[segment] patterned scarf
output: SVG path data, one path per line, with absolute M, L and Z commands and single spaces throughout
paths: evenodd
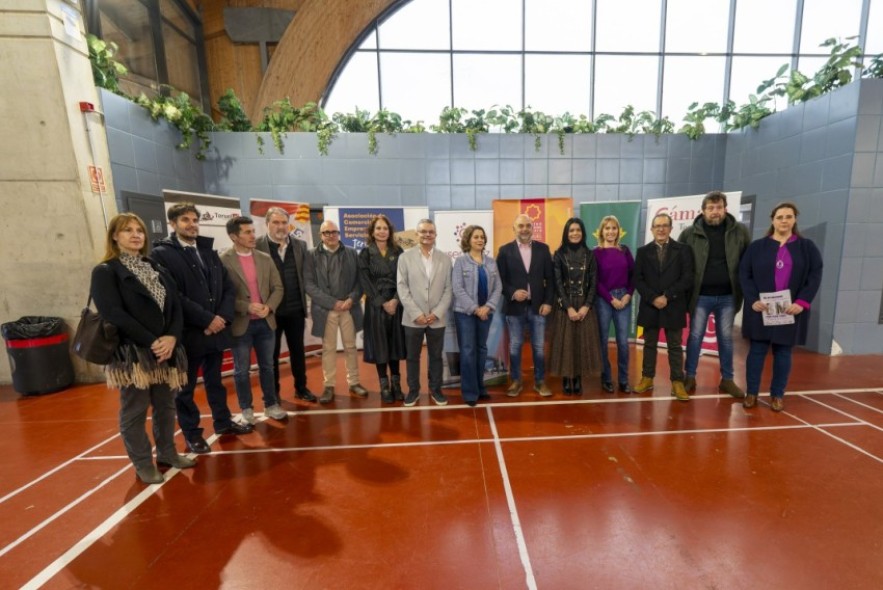
M 133 256 L 126 253 L 121 253 L 119 258 L 121 262 L 145 287 L 159 306 L 160 310 L 164 310 L 164 306 L 166 291 L 164 286 L 159 278 L 159 272 L 145 259 L 138 256 Z

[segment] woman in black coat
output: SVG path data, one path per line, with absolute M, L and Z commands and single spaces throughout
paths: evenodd
M 740 281 L 745 297 L 743 316 L 743 336 L 751 340 L 746 365 L 746 378 L 747 390 L 743 405 L 749 409 L 756 405 L 764 363 L 769 350 L 772 346 L 773 362 L 770 390 L 772 411 L 784 410 L 784 395 L 790 373 L 793 346 L 805 344 L 808 330 L 810 307 L 821 283 L 823 264 L 821 254 L 813 242 L 801 236 L 797 227 L 798 208 L 792 203 L 785 202 L 776 206 L 771 213 L 772 223 L 766 236 L 750 244 L 740 263 Z M 788 291 L 788 301 L 781 304 L 782 317 L 794 320 L 789 323 L 774 323 L 768 318 L 765 326 L 764 316 L 770 304 L 761 300 L 761 294 L 771 294 Z
M 363 358 L 365 362 L 375 364 L 380 382 L 380 393 L 383 403 L 390 403 L 404 398 L 401 388 L 400 361 L 406 358 L 404 330 L 402 324 L 403 311 L 397 296 L 397 270 L 398 258 L 403 250 L 394 240 L 395 229 L 391 221 L 383 214 L 372 217 L 367 229 L 367 246 L 359 254 L 359 278 L 366 297 L 363 330 Z
M 137 214 L 123 213 L 113 217 L 108 227 L 104 260 L 93 269 L 90 292 L 103 319 L 117 327 L 120 343 L 111 362 L 105 368 L 108 386 L 120 387 L 120 432 L 128 454 L 140 479 L 148 485 L 165 481 L 153 461 L 151 444 L 145 430 L 148 405 L 153 405 L 152 428 L 157 451 L 157 464 L 181 469 L 195 466 L 196 460 L 177 454 L 174 442 L 175 420 L 174 393 L 187 383 L 187 359 L 179 342 L 182 333 L 183 316 L 174 281 L 165 270 L 146 258 L 148 247 L 146 227 Z
M 598 323 L 593 308 L 597 286 L 597 266 L 596 259 L 586 243 L 587 236 L 583 220 L 571 217 L 565 224 L 561 244 L 554 254 L 553 265 L 557 305 L 554 313 L 550 359 L 550 372 L 563 378 L 564 395 L 582 395 L 582 377 L 599 377 L 602 369 Z

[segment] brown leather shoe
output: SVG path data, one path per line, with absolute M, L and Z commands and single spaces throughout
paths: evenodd
M 742 404 L 744 408 L 749 409 L 754 408 L 757 403 L 757 394 L 747 394 L 744 398 Z
M 690 397 L 686 390 L 682 381 L 672 381 L 672 386 L 671 395 L 675 397 L 678 401 L 689 401 Z
M 633 389 L 634 392 L 640 394 L 645 393 L 653 389 L 654 386 L 652 377 L 642 376 L 640 381 Z
M 506 391 L 506 396 L 511 397 L 516 397 L 522 392 L 523 388 L 523 384 L 521 380 L 513 380 L 510 385 Z
M 745 393 L 733 380 L 729 379 L 725 379 L 720 382 L 719 389 L 719 393 L 725 393 L 736 399 L 741 399 L 745 397 Z
M 548 397 L 552 396 L 552 393 L 546 385 L 545 382 L 542 381 L 535 384 L 535 391 L 542 397 Z
M 684 383 L 684 388 L 688 393 L 692 393 L 696 391 L 696 381 L 695 376 L 686 376 Z
M 772 411 L 776 412 L 780 412 L 784 410 L 784 401 L 783 397 L 771 397 L 771 407 Z

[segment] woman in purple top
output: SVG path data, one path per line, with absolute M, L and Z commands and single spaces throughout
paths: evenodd
M 619 391 L 629 394 L 632 390 L 628 382 L 629 350 L 628 340 L 631 314 L 631 301 L 635 286 L 634 281 L 634 259 L 628 248 L 620 243 L 621 235 L 621 227 L 617 217 L 610 215 L 601 220 L 597 233 L 598 245 L 593 251 L 597 263 L 598 283 L 595 309 L 598 319 L 601 345 L 602 369 L 601 381 L 602 389 L 609 394 L 614 392 L 611 367 L 608 351 L 608 338 L 611 321 L 614 326 L 617 349 L 618 379 Z
M 810 304 L 820 286 L 822 275 L 822 257 L 814 243 L 800 235 L 797 226 L 798 209 L 793 203 L 785 202 L 776 206 L 771 213 L 772 223 L 765 237 L 751 243 L 743 256 L 740 265 L 740 281 L 745 297 L 743 316 L 743 336 L 750 339 L 750 347 L 746 363 L 747 392 L 742 404 L 747 409 L 756 405 L 764 362 L 771 345 L 773 355 L 772 378 L 770 388 L 772 410 L 778 412 L 784 409 L 783 399 L 791 367 L 792 347 L 805 343 L 808 329 Z M 764 325 L 764 312 L 768 310 L 768 304 L 761 301 L 761 295 L 789 291 L 790 302 L 783 310 L 785 315 L 793 317 L 794 322 L 774 325 Z

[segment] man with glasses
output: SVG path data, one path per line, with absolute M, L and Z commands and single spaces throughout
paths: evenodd
M 742 294 L 739 277 L 740 259 L 751 241 L 748 229 L 727 212 L 727 195 L 719 191 L 711 191 L 702 200 L 702 215 L 696 218 L 693 224 L 680 234 L 678 241 L 691 247 L 694 258 L 695 274 L 689 306 L 690 316 L 690 329 L 687 346 L 685 371 L 686 375 L 685 387 L 688 393 L 696 390 L 696 376 L 703 338 L 705 334 L 709 316 L 714 314 L 721 376 L 718 391 L 736 398 L 744 398 L 745 392 L 734 382 L 733 353 L 733 333 L 735 314 L 742 306 Z
M 510 373 L 511 383 L 505 394 L 510 397 L 517 397 L 523 390 L 521 359 L 525 329 L 529 330 L 534 363 L 534 389 L 542 398 L 553 395 L 544 382 L 545 372 L 544 355 L 546 320 L 551 312 L 555 294 L 553 262 L 548 244 L 533 239 L 533 222 L 529 216 L 523 214 L 516 217 L 513 224 L 516 239 L 500 247 L 497 259 L 501 280 L 506 322 L 509 334 Z
M 323 339 L 322 366 L 324 386 L 319 402 L 325 404 L 332 402 L 335 395 L 336 363 L 338 332 L 340 333 L 344 348 L 349 393 L 361 398 L 367 397 L 368 391 L 360 384 L 355 334 L 362 330 L 363 314 L 361 304 L 362 293 L 358 273 L 358 257 L 356 251 L 340 243 L 340 231 L 336 224 L 327 220 L 320 225 L 321 243 L 308 253 L 305 260 L 304 279 L 306 291 L 311 299 L 312 335 Z
M 641 297 L 636 323 L 643 328 L 644 351 L 641 381 L 633 390 L 638 393 L 644 393 L 654 388 L 659 331 L 664 330 L 667 344 L 672 388 L 670 393 L 682 402 L 690 399 L 684 385 L 682 338 L 682 331 L 685 326 L 689 293 L 693 283 L 693 254 L 689 246 L 670 239 L 673 218 L 666 214 L 658 214 L 652 219 L 651 226 L 654 240 L 638 249 L 635 258 L 635 276 L 636 288 Z
M 399 256 L 397 271 L 397 292 L 403 308 L 403 325 L 405 333 L 407 379 L 409 392 L 404 401 L 404 405 L 409 407 L 415 405 L 419 399 L 420 379 L 420 357 L 425 336 L 427 346 L 428 378 L 431 400 L 438 405 L 447 405 L 447 397 L 441 392 L 443 367 L 443 348 L 447 314 L 452 301 L 452 262 L 449 256 L 435 248 L 436 236 L 436 226 L 430 219 L 422 219 L 417 223 L 418 246 L 408 250 Z

